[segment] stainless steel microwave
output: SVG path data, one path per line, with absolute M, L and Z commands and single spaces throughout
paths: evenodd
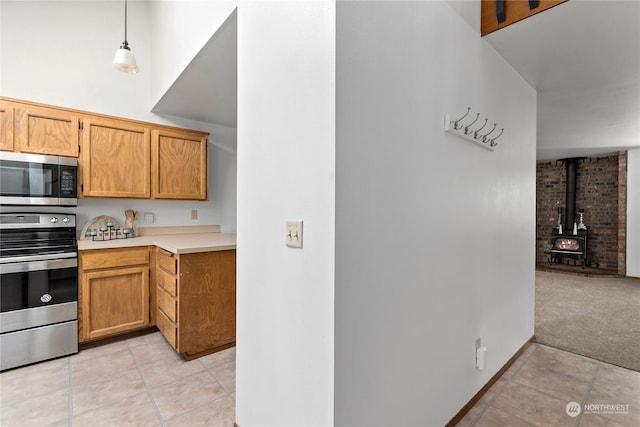
M 72 157 L 19 153 L 0 151 L 0 205 L 38 205 L 61 206 L 77 206 L 77 159 Z

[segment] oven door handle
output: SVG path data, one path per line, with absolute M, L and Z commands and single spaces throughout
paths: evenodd
M 5 274 L 27 272 L 34 271 L 51 270 L 77 267 L 77 257 L 72 258 L 54 259 L 10 263 L 4 264 L 0 264 L 0 274 Z
M 77 252 L 68 252 L 66 253 L 47 254 L 41 255 L 33 255 L 21 256 L 9 257 L 0 259 L 0 265 L 4 264 L 19 263 L 25 262 L 55 260 L 66 258 L 77 258 Z

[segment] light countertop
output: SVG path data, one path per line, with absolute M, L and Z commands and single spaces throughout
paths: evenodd
M 201 233 L 197 234 L 174 234 L 143 236 L 127 239 L 122 239 L 102 241 L 78 240 L 78 250 L 107 249 L 154 245 L 161 248 L 176 254 L 183 254 L 203 252 L 218 251 L 236 249 L 236 235 L 223 233 Z

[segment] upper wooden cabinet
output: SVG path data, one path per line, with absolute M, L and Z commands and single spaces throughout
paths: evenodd
M 14 109 L 14 150 L 27 153 L 34 153 L 78 157 L 79 126 L 80 118 L 78 114 L 62 110 L 24 105 L 16 105 Z
M 161 199 L 174 199 L 207 200 L 207 137 L 201 133 L 183 132 L 157 129 L 152 132 L 151 158 L 152 198 Z
M 10 151 L 14 151 L 14 109 L 13 105 L 7 102 L 0 100 L 0 150 Z
M 208 133 L 178 128 L 34 103 L 10 98 L 0 98 L 0 150 L 78 157 L 79 197 L 149 198 L 156 199 L 207 200 L 208 184 L 207 153 Z
M 96 117 L 87 117 L 83 121 L 81 162 L 82 184 L 82 195 L 88 197 L 150 198 L 150 128 L 145 126 L 130 122 Z

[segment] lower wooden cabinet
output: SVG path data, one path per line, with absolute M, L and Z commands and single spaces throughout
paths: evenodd
M 156 324 L 169 343 L 187 358 L 194 358 L 231 345 L 235 343 L 236 283 L 236 250 L 230 250 L 176 255 L 158 248 L 155 257 L 156 267 L 156 297 L 157 305 Z
M 149 286 L 150 264 L 150 247 L 137 247 L 136 248 L 108 249 L 81 251 L 79 255 L 79 341 L 83 342 L 112 336 L 150 326 L 150 297 Z

